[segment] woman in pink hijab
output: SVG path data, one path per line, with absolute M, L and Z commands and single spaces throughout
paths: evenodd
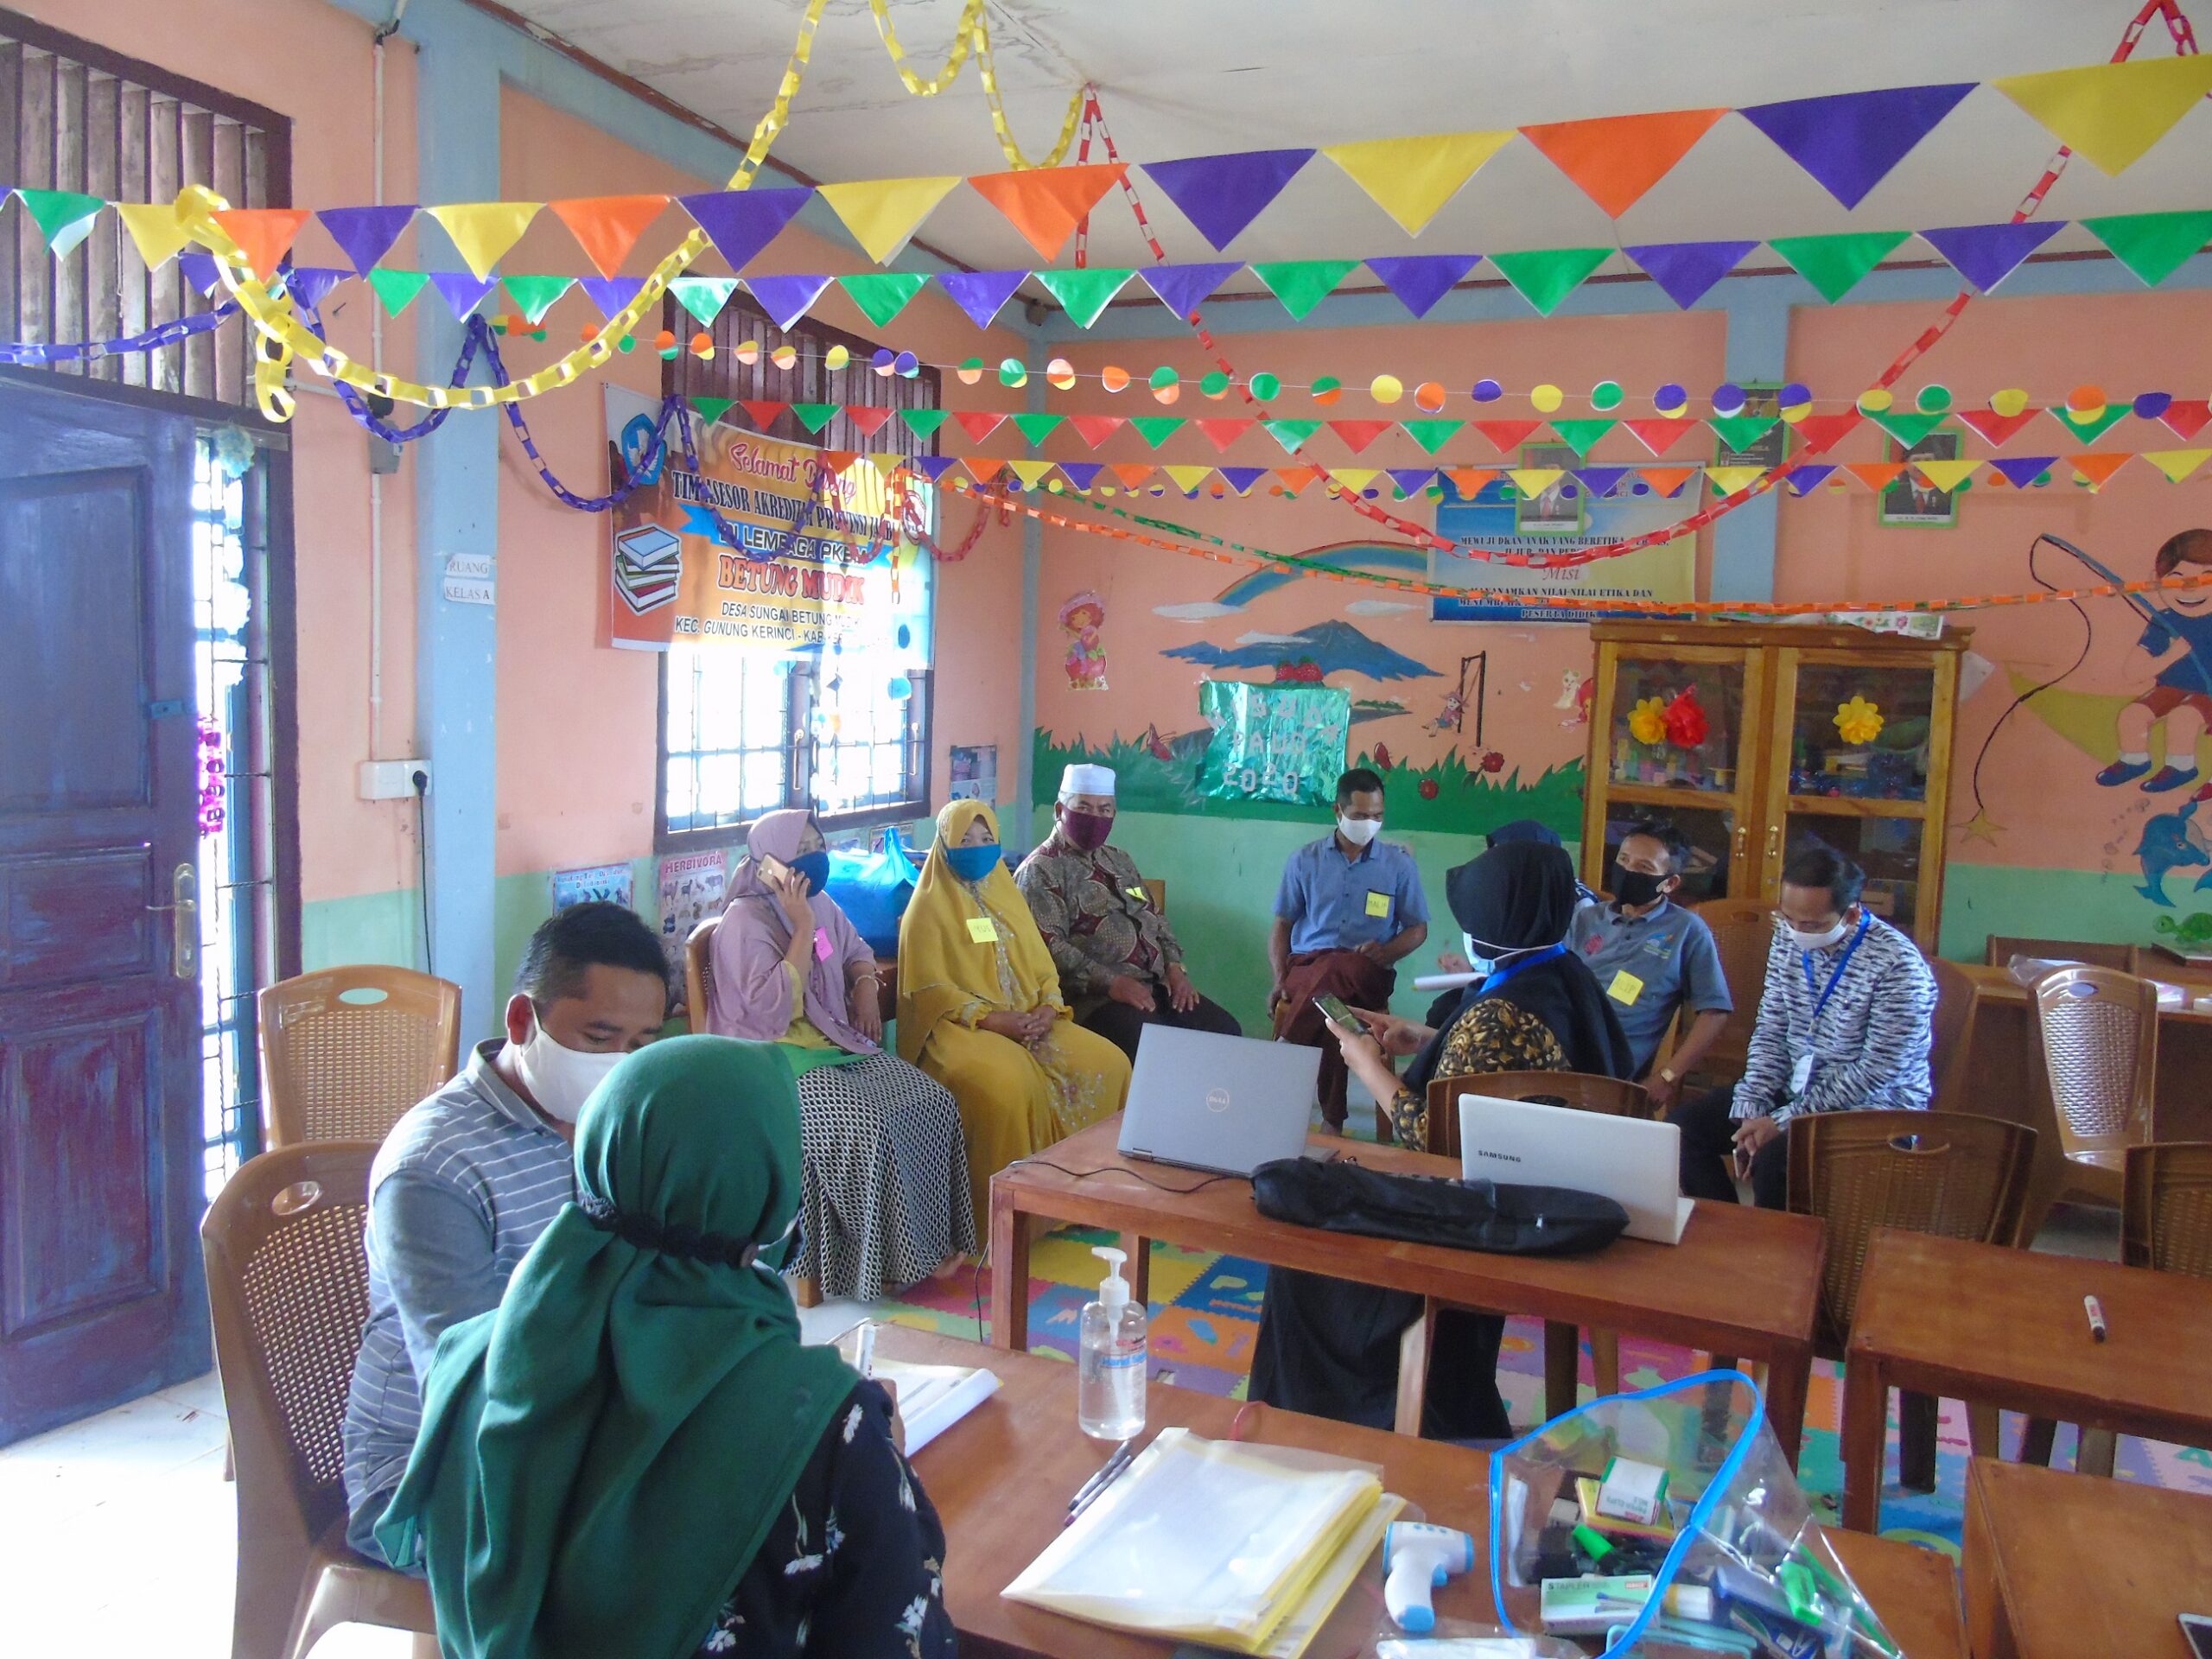
M 813 1279 L 825 1296 L 871 1300 L 931 1275 L 950 1257 L 977 1249 L 961 1121 L 952 1095 L 938 1082 L 882 1048 L 879 977 L 872 951 L 825 890 L 829 854 L 810 812 L 795 809 L 767 812 L 750 827 L 747 856 L 731 876 L 731 900 L 714 934 L 707 1027 L 710 1033 L 778 1045 L 793 1068 L 801 1100 L 804 1161 L 800 1249 L 791 1267 Z

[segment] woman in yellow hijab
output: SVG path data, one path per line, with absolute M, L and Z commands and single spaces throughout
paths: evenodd
M 989 1178 L 999 1169 L 1121 1109 L 1130 1080 L 1130 1062 L 1111 1042 L 1073 1023 L 1046 946 L 1002 858 L 995 817 L 982 802 L 956 799 L 938 816 L 936 837 L 899 928 L 897 1032 L 899 1055 L 943 1083 L 955 1096 L 963 1124 L 979 1233 L 985 1224 Z

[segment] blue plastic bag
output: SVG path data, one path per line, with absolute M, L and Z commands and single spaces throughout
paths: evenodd
M 827 890 L 878 957 L 889 958 L 896 957 L 899 924 L 918 879 L 918 866 L 896 826 L 887 830 L 882 852 L 832 851 Z

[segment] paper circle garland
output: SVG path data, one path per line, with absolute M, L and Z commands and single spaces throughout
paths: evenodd
M 1173 405 L 1179 400 L 1181 391 L 1180 384 L 1154 386 L 1152 393 L 1156 402 L 1164 406 Z
M 1027 385 L 1028 378 L 1027 366 L 1022 359 L 1014 358 L 1003 359 L 998 369 L 998 378 L 1001 385 L 1009 388 L 1019 388 Z
M 956 370 L 957 376 L 963 384 L 972 385 L 980 383 L 984 365 L 982 359 L 972 357 L 963 361 Z
M 1177 386 L 1180 381 L 1176 371 L 1170 367 L 1164 365 L 1154 370 L 1149 378 L 1147 385 L 1155 393 L 1162 390 Z
M 771 361 L 773 366 L 779 370 L 788 371 L 797 364 L 798 355 L 796 348 L 789 344 L 783 344 L 776 346 L 771 353 Z
M 2066 401 L 2067 410 L 2079 416 L 2092 417 L 2103 412 L 2108 406 L 2108 400 L 2102 388 L 2091 385 L 2084 385 L 2076 387 L 2069 392 Z
M 2010 388 L 1998 391 L 1988 400 L 1990 409 L 1998 415 L 2008 418 L 2022 413 L 2028 406 L 2029 397 L 2025 390 Z
M 1894 401 L 1893 394 L 1886 388 L 1874 387 L 1864 391 L 1857 400 L 1857 407 L 1863 413 L 1871 415 L 1887 411 L 1892 407 Z
M 671 350 L 676 346 L 676 338 L 672 331 L 662 328 L 656 335 L 654 344 L 656 350 L 665 352 Z
M 1403 392 L 1402 383 L 1395 376 L 1384 373 L 1376 376 L 1370 383 L 1370 394 L 1376 403 L 1386 405 L 1396 403 Z
M 1324 376 L 1314 380 L 1310 390 L 1313 401 L 1325 405 L 1332 405 L 1340 399 L 1342 393 L 1342 382 L 1338 377 Z
M 899 378 L 914 378 L 918 377 L 920 366 L 917 354 L 911 351 L 899 351 L 893 360 L 893 371 Z
M 893 373 L 897 356 L 890 348 L 879 346 L 874 353 L 871 361 L 871 368 L 879 377 L 888 378 Z
M 1230 378 L 1226 372 L 1217 370 L 1205 375 L 1198 385 L 1201 394 L 1210 399 L 1217 400 L 1225 396 L 1230 386 Z
M 1529 395 L 1532 407 L 1539 412 L 1548 414 L 1560 409 L 1565 397 L 1560 388 L 1546 382 L 1534 387 Z
M 1046 375 L 1048 384 L 1056 389 L 1067 390 L 1075 385 L 1077 376 L 1072 365 L 1065 358 L 1055 357 L 1046 365 Z
M 1741 414 L 1747 403 L 1747 396 L 1741 385 L 1729 381 L 1716 388 L 1712 397 L 1712 408 L 1716 416 L 1726 418 Z
M 1475 402 L 1481 404 L 1497 401 L 1503 396 L 1503 387 L 1495 378 L 1484 378 L 1478 380 L 1471 388 L 1471 397 Z
M 1598 413 L 1606 413 L 1620 406 L 1624 399 L 1624 391 L 1618 382 L 1609 379 L 1599 382 L 1592 387 L 1589 396 L 1592 409 Z
M 1130 384 L 1131 377 L 1127 370 L 1118 365 L 1108 365 L 1102 369 L 1100 377 L 1103 388 L 1109 393 L 1117 393 L 1126 390 Z
M 711 335 L 702 330 L 694 334 L 690 343 L 689 348 L 692 354 L 702 359 L 711 359 L 715 353 L 715 346 Z
M 2171 406 L 2173 400 L 2171 394 L 2162 391 L 2151 391 L 2138 395 L 2133 402 L 2133 411 L 2139 419 L 2154 420 L 2161 418 Z
M 1783 420 L 1794 424 L 1811 411 L 1812 397 L 1809 389 L 1801 383 L 1791 382 L 1783 386 L 1777 396 L 1777 407 Z
M 833 371 L 842 370 L 849 364 L 851 354 L 848 347 L 841 343 L 833 345 L 826 352 L 823 360 L 825 368 Z
M 1271 401 L 1279 396 L 1281 389 L 1279 378 L 1272 372 L 1262 372 L 1253 375 L 1249 383 L 1249 390 L 1252 397 L 1262 402 Z
M 636 342 L 634 336 L 626 333 L 621 336 L 617 343 L 619 352 L 626 353 L 631 353 L 635 349 Z
M 1915 398 L 1916 406 L 1919 412 L 1926 414 L 1940 414 L 1948 411 L 1952 407 L 1953 397 L 1949 389 L 1940 385 L 1931 384 L 1920 389 Z
M 1680 418 L 1686 414 L 1688 404 L 1687 391 L 1677 383 L 1662 384 L 1654 395 L 1654 408 L 1662 416 L 1671 418 Z

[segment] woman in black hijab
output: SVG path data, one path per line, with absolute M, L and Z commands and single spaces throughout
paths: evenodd
M 1573 1071 L 1626 1078 L 1634 1071 L 1631 1051 L 1593 975 L 1563 944 L 1578 898 L 1571 860 L 1561 848 L 1525 841 L 1503 843 L 1447 875 L 1449 906 L 1492 970 L 1461 994 L 1458 1008 L 1440 1032 L 1382 1014 L 1361 1014 L 1369 1033 L 1337 1030 L 1347 1065 L 1388 1108 L 1399 1144 L 1426 1148 L 1427 1083 L 1434 1077 L 1530 1070 Z M 1421 1311 L 1421 1297 L 1284 1269 L 1271 1269 L 1255 1349 L 1249 1397 L 1287 1408 L 1385 1428 L 1395 1417 L 1400 1334 Z M 1422 1433 L 1433 1439 L 1497 1440 L 1512 1433 L 1495 1373 L 1503 1322 L 1499 1317 L 1451 1309 L 1438 1318 Z M 1388 1056 L 1414 1056 L 1402 1084 Z

